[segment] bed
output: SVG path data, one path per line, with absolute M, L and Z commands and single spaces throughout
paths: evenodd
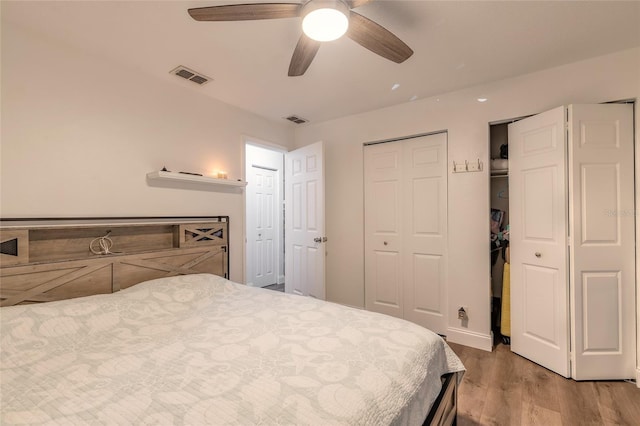
M 197 222 L 198 232 L 192 232 L 194 222 L 172 222 L 172 247 L 132 253 L 100 254 L 81 259 L 2 264 L 1 300 L 20 301 L 0 309 L 1 424 L 375 424 L 451 424 L 455 422 L 456 384 L 465 368 L 441 337 L 417 325 L 396 318 L 313 299 L 245 286 L 226 279 L 219 268 L 228 264 L 228 258 L 208 264 L 212 271 L 192 270 L 205 255 L 190 253 L 197 241 L 178 248 L 184 239 L 176 229 L 192 229 L 187 233 L 219 255 L 222 242 L 228 250 L 227 230 L 210 232 L 224 222 Z M 88 276 L 105 268 L 115 272 L 118 261 L 160 267 L 158 258 L 172 266 L 160 276 L 130 285 L 131 280 L 111 274 L 112 290 L 115 283 L 128 283 L 114 291 L 76 297 L 80 293 L 67 290 L 46 295 L 61 286 L 80 285 L 85 293 L 89 286 L 77 275 L 78 261 L 111 262 L 109 267 L 89 269 Z M 75 231 L 85 243 L 105 231 L 89 226 L 82 232 Z M 49 279 L 31 286 L 25 277 L 43 275 Z M 40 293 L 28 289 L 46 289 L 49 282 L 64 283 Z M 68 282 L 60 277 L 76 272 L 76 278 Z M 55 238 L 71 236 L 58 228 Z M 114 237 L 114 247 L 125 247 Z M 139 256 L 134 260 L 122 260 L 128 256 Z M 31 239 L 35 233 L 24 234 Z

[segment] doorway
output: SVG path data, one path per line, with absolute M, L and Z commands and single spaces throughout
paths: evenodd
M 283 206 L 284 188 L 284 152 L 278 149 L 258 145 L 254 142 L 246 142 L 245 147 L 245 172 L 247 184 L 246 191 L 246 261 L 245 266 L 246 284 L 255 287 L 267 287 L 284 291 L 284 212 Z
M 325 261 L 326 251 L 324 187 L 324 145 L 321 141 L 290 151 L 276 145 L 245 139 L 245 177 L 247 184 L 245 203 L 245 283 L 250 286 L 268 288 L 325 300 Z

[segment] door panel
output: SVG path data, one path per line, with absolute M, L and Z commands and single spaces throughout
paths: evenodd
M 447 232 L 447 133 L 441 133 L 407 140 L 403 142 L 403 185 L 404 195 L 403 222 L 406 226 L 403 232 L 404 310 L 404 318 L 421 325 L 439 334 L 446 334 L 447 330 L 446 312 L 447 300 L 446 284 Z
M 443 281 L 443 274 L 444 268 L 442 256 L 421 254 L 413 254 L 413 277 L 423 277 L 420 285 L 413 286 L 413 308 L 415 312 L 427 315 L 434 315 L 438 316 L 442 313 L 441 296 L 442 291 L 441 284 Z
M 622 352 L 621 330 L 623 329 L 620 294 L 622 294 L 621 276 L 619 272 L 587 272 L 582 274 L 581 280 L 582 286 L 582 310 L 585 314 L 582 319 L 584 332 L 583 336 L 584 340 L 582 349 L 584 354 L 613 353 L 618 354 Z M 603 324 L 613 325 L 610 327 L 602 327 Z
M 511 347 L 513 351 L 564 376 L 569 378 L 569 331 L 567 245 L 567 226 L 568 204 L 566 189 L 565 107 L 558 108 L 509 125 L 509 198 L 511 261 Z
M 559 236 L 554 232 L 556 225 L 554 221 L 554 203 L 565 196 L 563 191 L 556 187 L 555 183 L 558 182 L 558 167 L 552 166 L 547 166 L 538 168 L 521 169 L 521 175 L 523 191 L 522 196 L 522 211 L 523 209 L 522 222 L 523 226 L 522 233 L 522 238 L 530 242 L 547 242 L 553 244 L 558 242 L 555 239 Z
M 563 314 L 559 300 L 563 293 L 566 282 L 558 277 L 558 270 L 550 268 L 524 264 L 522 268 L 523 276 L 522 284 L 524 296 L 523 312 L 524 322 L 523 332 L 526 337 L 535 340 L 556 350 L 562 346 L 560 339 L 561 331 L 557 325 L 561 323 L 558 317 Z M 549 309 L 541 310 L 540 305 L 548 305 Z
M 308 295 L 308 282 L 304 279 L 303 264 L 304 260 L 303 253 L 303 247 L 297 244 L 293 244 L 290 249 L 286 249 L 287 257 L 291 256 L 291 262 L 287 261 L 287 265 L 291 264 L 291 266 L 286 273 L 285 280 L 285 291 L 294 293 L 300 295 Z M 289 284 L 290 286 L 290 292 L 289 289 Z
M 323 245 L 325 240 L 324 203 L 324 176 L 323 145 L 321 141 L 285 154 L 285 169 L 286 176 L 285 183 L 285 237 L 286 245 L 285 254 L 286 258 L 285 265 L 285 291 L 325 300 L 325 250 Z
M 402 227 L 401 221 L 401 169 L 402 147 L 398 142 L 373 145 L 364 148 L 365 210 L 365 309 L 403 318 L 402 303 L 403 292 L 402 285 L 401 237 Z
M 412 204 L 413 214 L 411 215 L 413 220 L 412 228 L 416 235 L 427 235 L 436 236 L 441 233 L 440 226 L 440 201 L 441 177 L 436 178 L 430 177 L 429 178 L 413 179 L 412 198 Z
M 619 244 L 620 230 L 618 220 L 612 220 L 603 213 L 603 206 L 615 207 L 619 205 L 620 197 L 620 188 L 618 184 L 620 177 L 618 164 L 581 164 L 580 187 L 584 189 L 581 198 L 581 209 L 580 207 L 582 225 L 580 242 L 584 245 L 604 245 Z
M 375 304 L 383 306 L 395 310 L 401 309 L 401 290 L 397 283 L 402 283 L 401 276 L 401 264 L 398 252 L 376 251 L 374 255 L 375 274 L 372 278 L 376 297 Z M 379 308 L 380 313 L 382 308 Z
M 606 104 L 602 105 L 573 105 L 569 107 L 570 158 L 569 175 L 571 206 L 570 222 L 571 228 L 571 301 L 575 318 L 572 324 L 573 359 L 572 376 L 579 380 L 632 378 L 635 374 L 635 226 L 633 124 L 633 106 Z

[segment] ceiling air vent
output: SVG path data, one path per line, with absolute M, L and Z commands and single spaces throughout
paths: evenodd
M 290 121 L 296 124 L 300 124 L 307 123 L 309 120 L 293 115 L 286 117 L 285 119 Z
M 200 85 L 203 85 L 213 79 L 207 77 L 202 74 L 183 66 L 179 66 L 169 72 L 178 76 L 191 81 Z

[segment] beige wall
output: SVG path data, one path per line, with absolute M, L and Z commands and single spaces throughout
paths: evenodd
M 485 349 L 490 349 L 490 267 L 488 246 L 489 230 L 489 127 L 487 123 L 542 112 L 560 105 L 572 103 L 594 103 L 631 98 L 640 98 L 640 49 L 634 49 L 498 82 L 388 108 L 316 124 L 312 124 L 296 129 L 296 145 L 300 147 L 319 140 L 325 141 L 326 164 L 327 288 L 327 298 L 332 301 L 360 307 L 364 306 L 363 201 L 363 143 L 441 130 L 448 130 L 448 162 L 481 159 L 486 167 L 482 173 L 449 173 L 449 294 L 448 311 L 450 340 Z M 468 306 L 468 327 L 463 327 L 457 317 L 457 306 Z M 477 97 L 489 98 L 487 103 L 476 102 Z
M 230 193 L 148 186 L 145 175 L 166 166 L 169 170 L 205 173 L 220 169 L 227 170 L 230 179 L 242 178 L 243 134 L 287 146 L 292 144 L 293 132 L 287 123 L 276 123 L 204 96 L 198 90 L 184 85 L 193 83 L 177 80 L 175 86 L 105 60 L 4 23 L 2 27 L 2 93 L 0 215 L 6 217 L 230 215 L 231 279 L 243 281 L 244 219 L 244 201 L 242 192 Z

